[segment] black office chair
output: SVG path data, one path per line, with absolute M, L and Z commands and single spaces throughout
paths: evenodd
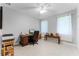
M 38 41 L 39 31 L 34 31 L 34 35 L 29 37 L 29 42 L 34 45 L 35 44 L 39 44 L 37 43 Z

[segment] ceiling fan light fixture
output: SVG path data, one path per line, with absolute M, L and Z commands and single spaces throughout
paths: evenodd
M 40 9 L 40 14 L 43 14 L 47 12 L 47 10 L 45 6 L 41 6 Z
M 45 9 L 41 10 L 40 9 L 40 14 L 43 14 L 47 12 L 47 10 Z
M 38 5 L 37 11 L 41 14 L 42 14 L 46 13 L 48 8 L 48 4 L 46 3 Z

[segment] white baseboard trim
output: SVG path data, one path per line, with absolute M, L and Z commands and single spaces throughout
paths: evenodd
M 66 41 L 62 40 L 62 43 L 65 44 L 73 46 L 77 48 L 78 48 L 77 44 L 73 43 L 74 42 Z

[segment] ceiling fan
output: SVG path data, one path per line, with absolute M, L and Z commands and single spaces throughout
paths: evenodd
M 36 9 L 41 13 L 41 14 L 46 12 L 49 7 L 51 7 L 51 4 L 49 3 L 34 3 L 34 6 L 31 5 L 31 6 L 24 7 L 23 9 L 31 10 Z M 13 6 L 13 4 L 16 6 L 16 4 L 19 4 L 17 3 L 4 3 L 3 6 Z M 29 4 L 27 3 L 25 3 L 25 4 Z M 30 4 L 31 4 L 31 3 L 30 2 Z M 32 4 L 33 4 L 33 3 L 32 2 Z M 24 3 L 23 3 L 23 4 L 24 4 Z
M 34 6 L 26 7 L 27 9 L 32 9 L 32 8 L 47 8 L 50 7 L 51 5 L 50 3 L 34 3 L 35 4 Z M 19 4 L 19 3 L 2 3 L 3 6 L 12 6 L 13 4 L 15 4 L 16 7 L 16 4 Z M 21 3 L 21 4 L 29 4 L 29 3 Z M 30 3 L 31 4 L 31 3 Z M 33 3 L 32 3 L 33 4 Z
M 36 6 L 25 7 L 29 10 L 33 9 L 37 9 L 40 13 L 41 14 L 45 13 L 46 11 L 47 13 L 47 9 L 51 6 L 49 3 L 36 3 Z

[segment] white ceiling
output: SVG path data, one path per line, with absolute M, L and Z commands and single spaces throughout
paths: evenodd
M 40 14 L 39 10 L 38 12 L 38 9 L 40 5 L 41 4 L 43 3 L 13 3 L 10 5 L 9 5 L 5 4 L 7 5 L 3 4 L 7 7 L 14 8 L 15 9 L 25 13 L 30 16 L 38 19 L 42 19 L 45 18 L 53 16 L 51 15 L 56 15 L 57 14 L 66 12 L 74 9 L 77 8 L 78 4 L 79 5 L 78 3 L 46 3 L 48 4 L 47 8 L 47 12 L 43 14 Z

